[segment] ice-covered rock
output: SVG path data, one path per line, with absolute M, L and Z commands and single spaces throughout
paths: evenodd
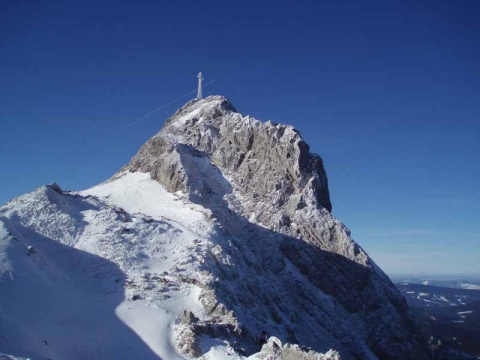
M 62 191 L 59 186 L 46 186 L 13 200 L 0 208 L 0 294 L 9 294 L 0 298 L 0 349 L 21 356 L 70 359 L 85 358 L 164 358 L 241 359 L 249 356 L 288 359 L 427 359 L 429 354 L 409 316 L 405 301 L 387 277 L 351 237 L 348 229 L 332 215 L 326 175 L 321 157 L 311 153 L 297 130 L 290 126 L 261 121 L 239 114 L 228 100 L 219 95 L 189 102 L 169 119 L 162 130 L 145 144 L 127 165 L 105 183 L 79 193 Z M 32 304 L 20 291 L 26 287 L 36 301 Z M 29 245 L 37 250 L 36 256 L 26 256 Z M 101 336 L 90 333 L 95 328 Z M 64 330 L 76 328 L 74 334 Z
M 341 356 L 337 351 L 330 349 L 324 354 L 316 352 L 310 349 L 303 349 L 299 346 L 295 344 L 293 345 L 288 343 L 284 344 L 276 337 L 271 337 L 263 346 L 260 352 L 251 356 L 246 360 L 341 360 Z
M 148 141 L 121 171 L 146 172 L 172 192 L 181 191 L 193 202 L 211 210 L 218 231 L 228 242 L 221 241 L 205 266 L 205 270 L 214 272 L 219 281 L 211 285 L 214 296 L 253 336 L 264 330 L 285 340 L 323 350 L 326 343 L 346 354 L 363 358 L 426 358 L 426 353 L 409 318 L 405 301 L 387 277 L 350 236 L 350 231 L 332 215 L 327 178 L 321 157 L 311 152 L 297 130 L 290 126 L 261 121 L 241 115 L 225 97 L 212 96 L 199 101 L 193 100 L 177 111 L 166 123 L 163 129 Z

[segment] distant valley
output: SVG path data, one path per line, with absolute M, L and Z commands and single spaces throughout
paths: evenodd
M 426 279 L 413 277 L 406 279 L 394 279 L 398 288 L 406 299 L 412 315 L 427 337 L 431 337 L 430 343 L 432 347 L 441 346 L 468 353 L 480 359 L 480 279 Z

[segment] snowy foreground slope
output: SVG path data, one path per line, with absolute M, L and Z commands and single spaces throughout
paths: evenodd
M 386 276 L 351 238 L 348 230 L 332 216 L 326 176 L 321 158 L 311 153 L 296 130 L 289 126 L 266 123 L 239 114 L 225 97 L 215 96 L 189 102 L 167 121 L 162 131 L 147 142 L 127 165 L 109 181 L 82 192 L 64 192 L 56 185 L 45 186 L 11 201 L 0 208 L 0 353 L 37 359 L 174 359 L 191 358 L 218 359 L 337 359 L 386 359 L 428 359 L 428 354 L 410 320 L 405 302 Z

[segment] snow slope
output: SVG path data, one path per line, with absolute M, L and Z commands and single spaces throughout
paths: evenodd
M 42 358 L 83 359 L 87 358 L 144 359 L 161 357 L 167 359 L 181 358 L 172 345 L 172 334 L 175 321 L 186 308 L 200 314 L 202 309 L 198 300 L 199 288 L 180 279 L 177 275 L 181 274 L 182 278 L 200 276 L 192 266 L 180 273 L 177 268 L 191 263 L 190 248 L 204 235 L 209 229 L 201 213 L 184 206 L 178 197 L 167 192 L 147 174 L 128 174 L 118 179 L 78 194 L 60 194 L 47 186 L 14 200 L 0 209 L 0 271 L 1 275 L 0 290 L 0 350 L 6 353 Z M 27 246 L 33 246 L 37 253 L 28 255 Z M 58 221 L 67 225 L 56 230 Z M 133 302 L 128 300 L 135 296 L 141 299 Z M 139 204 L 143 204 L 143 213 L 139 212 Z M 125 212 L 118 207 L 125 206 L 129 211 Z M 199 232 L 187 230 L 184 225 Z M 164 218 L 167 213 L 171 220 Z
M 405 302 L 386 276 L 353 240 L 345 226 L 332 215 L 326 176 L 321 157 L 311 153 L 297 131 L 288 126 L 262 122 L 239 114 L 224 97 L 216 96 L 189 102 L 169 120 L 163 130 L 144 145 L 130 163 L 108 181 L 82 192 L 63 192 L 57 184 L 45 186 L 11 201 L 0 208 L 0 353 L 37 359 L 175 359 L 190 358 L 213 359 L 258 359 L 307 356 L 307 352 L 288 343 L 310 347 L 309 358 L 337 358 L 336 351 L 321 356 L 332 348 L 338 350 L 343 359 L 424 359 L 428 356 L 408 315 Z M 272 338 L 262 347 L 267 336 Z
M 198 268 L 214 245 L 211 240 L 212 222 L 207 220 L 209 211 L 189 202 L 180 194 L 171 194 L 145 173 L 125 173 L 108 182 L 78 193 L 63 193 L 57 186 L 45 186 L 11 201 L 0 209 L 0 353 L 37 359 L 183 359 L 177 348 L 174 329 L 186 309 L 203 318 L 208 317 L 200 301 L 201 288 L 197 284 L 204 284 L 210 280 L 211 275 Z M 203 342 L 202 359 L 242 359 L 228 343 L 219 339 Z
M 323 352 L 327 343 L 341 352 L 343 357 L 418 358 L 427 358 L 427 353 L 409 317 L 405 301 L 385 274 L 350 236 L 350 231 L 332 215 L 326 174 L 321 157 L 312 153 L 298 131 L 291 126 L 260 121 L 239 113 L 227 99 L 221 96 L 211 96 L 205 99 L 188 102 L 168 120 L 162 130 L 146 142 L 122 171 L 146 172 L 172 192 L 182 191 L 189 200 L 210 210 L 221 238 L 217 241 L 219 250 L 207 267 L 219 279 L 218 284 L 211 284 L 215 299 L 221 302 L 250 335 L 263 331 L 276 336 L 283 342 L 297 342 Z M 192 324 L 203 332 L 204 325 Z

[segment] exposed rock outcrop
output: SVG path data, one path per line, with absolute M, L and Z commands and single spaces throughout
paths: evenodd
M 260 352 L 252 356 L 249 360 L 341 360 L 340 354 L 336 351 L 331 349 L 324 354 L 318 353 L 312 350 L 300 348 L 298 345 L 284 344 L 276 337 L 271 337 L 266 344 L 264 344 Z
M 163 129 L 146 143 L 116 177 L 125 172 L 147 172 L 171 192 L 182 191 L 189 200 L 210 210 L 220 239 L 229 238 L 229 242 L 219 241 L 203 265 L 204 270 L 213 274 L 214 281 L 204 286 L 204 305 L 211 316 L 203 326 L 208 329 L 208 323 L 223 324 L 223 337 L 235 336 L 247 353 L 259 350 L 254 338 L 263 331 L 286 341 L 303 345 L 322 352 L 332 348 L 339 350 L 343 359 L 426 359 L 429 355 L 409 317 L 406 303 L 387 277 L 352 239 L 349 230 L 332 215 L 327 178 L 321 157 L 311 152 L 297 130 L 290 126 L 258 121 L 251 117 L 241 115 L 228 100 L 220 96 L 212 96 L 199 101 L 193 100 L 177 111 L 166 123 Z M 242 329 L 236 335 L 229 332 L 230 326 Z

